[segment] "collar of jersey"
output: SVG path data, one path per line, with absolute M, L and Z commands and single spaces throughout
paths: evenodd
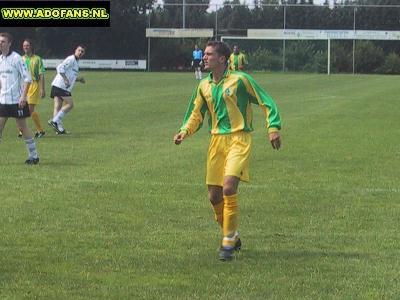
M 224 80 L 224 79 L 230 75 L 230 71 L 228 67 L 227 66 L 222 77 L 220 81 L 217 83 L 215 84 L 218 84 Z M 208 79 L 209 83 L 213 83 L 213 76 L 212 72 L 210 72 L 207 79 Z

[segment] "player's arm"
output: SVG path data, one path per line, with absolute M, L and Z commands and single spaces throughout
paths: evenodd
M 44 76 L 45 70 L 42 59 L 40 57 L 39 59 L 39 66 L 38 64 L 39 72 L 39 81 L 40 93 L 40 97 L 43 98 L 45 97 L 45 80 Z
M 279 111 L 273 98 L 262 88 L 255 82 L 253 78 L 246 74 L 244 74 L 243 82 L 250 96 L 251 102 L 259 105 L 263 111 L 266 117 L 266 126 L 268 134 L 269 139 L 272 147 L 277 150 L 281 147 L 281 139 L 279 131 L 281 128 L 281 123 Z
M 233 54 L 231 54 L 227 63 L 228 63 L 228 66 L 229 70 L 234 70 L 233 59 Z
M 17 62 L 17 67 L 23 81 L 22 90 L 22 92 L 18 105 L 21 109 L 22 108 L 26 105 L 27 101 L 27 96 L 30 85 L 32 81 L 31 75 L 30 74 L 27 69 L 27 67 L 22 58 Z
M 57 66 L 57 73 L 63 78 L 64 82 L 64 83 L 67 89 L 70 85 L 70 83 L 68 79 L 65 74 L 66 74 L 66 70 L 72 65 L 72 58 L 67 57 L 62 63 Z
M 64 81 L 64 83 L 67 89 L 68 87 L 69 89 L 70 83 L 68 79 L 65 74 L 66 73 L 59 73 L 63 79 Z
M 187 109 L 185 115 L 183 123 L 178 133 L 174 136 L 174 140 L 175 144 L 179 145 L 186 137 L 193 134 L 202 127 L 203 122 L 205 114 L 207 110 L 207 106 L 204 97 L 202 96 L 200 87 L 198 86 L 194 92 L 191 98 Z
M 39 77 L 40 93 L 40 97 L 43 98 L 45 97 L 45 83 L 44 74 L 40 74 Z
M 19 102 L 18 104 L 19 108 L 23 108 L 26 105 L 27 101 L 27 96 L 29 88 L 31 83 L 29 82 L 24 82 L 22 90 L 22 94 L 19 100 Z

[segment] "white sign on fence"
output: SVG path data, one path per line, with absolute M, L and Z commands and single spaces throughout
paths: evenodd
M 100 60 L 80 59 L 79 64 L 80 68 L 85 69 L 127 69 L 146 70 L 146 60 Z M 44 59 L 43 61 L 46 69 L 54 69 L 64 60 L 60 59 Z
M 336 40 L 400 40 L 400 31 L 379 31 L 357 30 L 306 30 L 284 29 L 247 29 L 247 37 L 251 39 L 261 39 L 294 40 L 329 40 L 327 39 Z
M 192 38 L 199 37 L 208 38 L 213 36 L 215 30 L 211 29 L 181 28 L 146 28 L 146 37 L 151 38 Z

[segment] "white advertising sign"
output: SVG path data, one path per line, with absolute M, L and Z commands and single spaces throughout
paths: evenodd
M 132 69 L 145 70 L 147 66 L 146 65 L 146 60 L 98 60 L 80 59 L 79 64 L 80 68 L 85 69 Z M 44 59 L 43 61 L 46 69 L 54 69 L 64 60 L 60 59 Z
M 146 37 L 157 38 L 185 38 L 200 37 L 207 38 L 212 37 L 214 33 L 213 29 L 198 29 L 192 28 L 188 29 L 184 28 L 146 28 Z
M 276 29 L 247 29 L 247 38 L 257 39 L 298 40 L 325 40 L 329 39 L 334 40 L 382 40 L 400 40 L 400 31 L 380 31 L 350 30 L 316 30 Z

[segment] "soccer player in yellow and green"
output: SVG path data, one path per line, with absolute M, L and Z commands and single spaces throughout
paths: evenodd
M 229 60 L 229 69 L 235 71 L 244 71 L 247 64 L 247 60 L 245 55 L 242 53 L 237 45 L 234 45 L 233 49 L 233 53 L 230 55 Z
M 36 127 L 35 138 L 39 138 L 44 136 L 45 132 L 42 126 L 38 112 L 35 111 L 35 106 L 39 104 L 39 99 L 45 97 L 45 87 L 44 76 L 45 70 L 42 59 L 41 57 L 35 54 L 33 42 L 29 39 L 25 39 L 23 42 L 23 50 L 25 54 L 22 57 L 30 73 L 32 78 L 32 82 L 28 91 L 28 102 L 30 114 L 33 121 Z
M 272 147 L 278 150 L 281 144 L 280 133 L 281 123 L 277 106 L 273 100 L 248 74 L 229 70 L 227 65 L 230 54 L 230 48 L 223 42 L 212 41 L 207 44 L 203 58 L 205 69 L 212 72 L 207 77 L 200 81 L 191 98 L 183 123 L 178 133 L 174 137 L 175 144 L 179 145 L 187 137 L 193 134 L 202 126 L 206 113 L 209 115 L 209 128 L 211 136 L 207 159 L 207 168 L 206 181 L 209 197 L 214 210 L 216 220 L 222 229 L 223 235 L 222 243 L 219 253 L 219 260 L 228 261 L 234 258 L 234 251 L 240 249 L 241 243 L 238 232 L 238 208 L 237 191 L 240 180 L 249 182 L 249 159 L 251 147 L 252 115 L 251 103 L 259 105 L 266 115 L 266 127 Z

